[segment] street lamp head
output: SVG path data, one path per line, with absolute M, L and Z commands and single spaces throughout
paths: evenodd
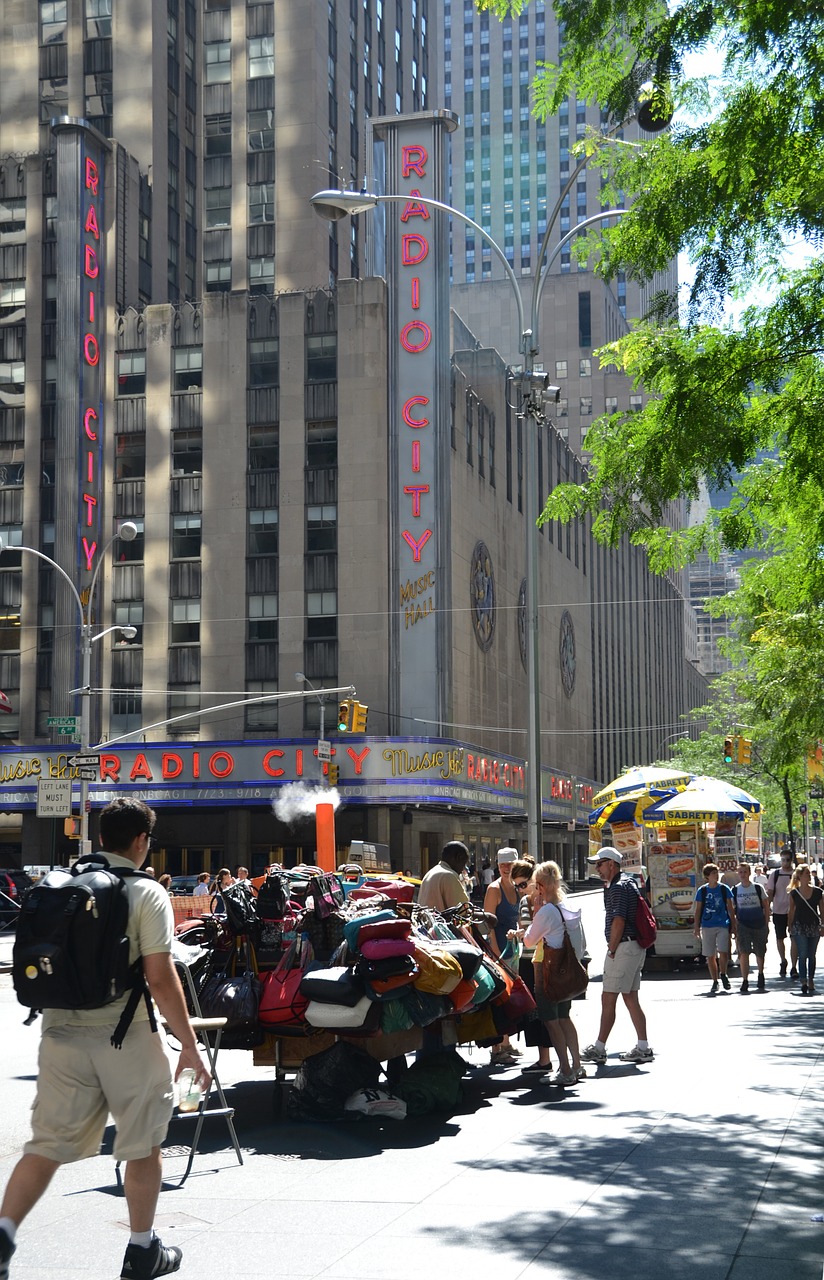
M 319 192 L 312 196 L 310 202 L 318 215 L 330 221 L 339 221 L 345 217 L 369 211 L 378 204 L 380 197 L 365 191 L 339 190 L 328 189 Z
M 119 628 L 121 636 L 128 641 L 134 640 L 137 635 L 137 630 L 134 626 L 128 625 Z
M 126 542 L 132 542 L 137 536 L 139 531 L 137 525 L 132 521 L 127 521 L 119 526 L 117 533 L 119 539 Z

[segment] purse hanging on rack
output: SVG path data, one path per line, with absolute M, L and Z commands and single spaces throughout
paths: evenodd
M 311 948 L 305 942 L 295 941 L 284 954 L 277 967 L 263 975 L 258 1016 L 261 1024 L 267 1028 L 302 1025 L 309 1000 L 300 993 L 300 985 L 311 956 Z
M 236 973 L 238 948 L 234 950 L 229 970 L 222 973 L 215 973 L 207 978 L 198 996 L 203 1017 L 225 1017 L 227 1021 L 223 1032 L 222 1045 L 227 1048 L 242 1048 L 255 1047 L 263 1038 L 258 1021 L 261 986 L 257 973 L 257 963 L 253 948 L 248 945 L 244 948 L 245 954 L 245 968 L 241 973 Z

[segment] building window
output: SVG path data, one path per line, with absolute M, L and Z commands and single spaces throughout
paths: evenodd
M 249 341 L 249 386 L 253 388 L 276 386 L 278 382 L 279 370 L 279 347 L 277 338 L 269 338 Z
M 591 295 L 589 291 L 581 291 L 578 296 L 579 346 L 587 348 L 592 347 L 591 304 Z
M 141 727 L 143 721 L 142 708 L 142 694 L 136 690 L 124 690 L 112 693 L 111 699 L 110 730 L 112 736 L 117 736 L 135 731 Z
M 271 292 L 274 286 L 274 259 L 266 257 L 249 258 L 248 264 L 249 280 L 249 287 L 251 291 L 256 293 Z
M 557 403 L 556 417 L 560 419 L 568 417 L 568 399 L 559 399 Z
M 607 396 L 605 399 L 605 413 L 610 414 L 617 412 L 618 408 L 618 398 L 614 396 Z
M 199 599 L 171 600 L 171 611 L 170 644 L 188 644 L 199 643 L 200 633 L 201 603 Z
M 231 143 L 232 121 L 230 113 L 204 117 L 205 156 L 210 157 L 231 155 Z
M 307 527 L 307 553 L 323 553 L 337 550 L 336 524 L 337 518 L 337 509 L 335 504 L 308 506 L 306 515 Z
M 178 392 L 184 392 L 192 390 L 200 390 L 202 386 L 202 347 L 197 347 L 175 349 L 173 355 L 173 391 Z
M 142 631 L 144 616 L 144 601 L 117 602 L 114 607 L 114 621 L 116 626 L 123 627 L 129 626 L 136 628 L 137 634 L 134 640 L 122 643 L 142 645 Z
M 202 473 L 202 433 L 200 429 L 180 429 L 172 432 L 172 471 L 174 476 L 193 475 L 198 475 Z
M 278 702 L 274 700 L 269 702 L 265 702 L 248 705 L 245 710 L 245 722 L 247 731 L 267 731 L 271 734 L 277 734 L 278 728 Z M 247 695 L 252 696 L 278 692 L 278 681 L 247 681 Z
M 272 76 L 274 72 L 274 36 L 264 36 L 248 39 L 248 78 L 252 79 L 264 76 Z
M 101 38 L 111 38 L 112 32 L 112 0 L 85 0 L 86 34 L 86 39 Z
M 44 45 L 62 42 L 66 41 L 67 7 L 67 0 L 42 0 L 39 7 L 40 27 L 40 43 Z
M 306 464 L 308 468 L 337 467 L 337 429 L 335 423 L 308 423 L 307 429 Z
M 337 591 L 325 591 L 321 592 L 306 592 L 306 634 L 308 639 L 315 639 L 334 638 L 337 634 Z
M 580 377 L 591 377 L 592 373 L 592 362 L 590 358 L 581 358 L 579 361 L 579 371 Z
M 274 222 L 274 183 L 259 183 L 249 185 L 249 224 Z
M 218 187 L 205 191 L 205 225 L 207 229 L 226 227 L 230 225 L 231 219 L 232 187 Z
M 116 559 L 119 564 L 143 562 L 144 556 L 144 547 L 145 543 L 143 518 L 129 517 L 130 521 L 136 526 L 138 531 L 136 537 L 130 542 L 119 540 L 116 545 Z
M 204 45 L 204 62 L 205 66 L 204 79 L 207 84 L 228 83 L 231 78 L 231 41 L 209 43 Z
M 202 518 L 200 514 L 172 515 L 171 558 L 175 560 L 180 559 L 191 559 L 198 558 L 201 553 Z
M 555 374 L 556 378 L 567 378 L 567 360 L 555 360 Z
M 248 150 L 253 152 L 269 150 L 274 146 L 273 109 L 256 109 L 248 112 L 247 120 L 248 138 Z
M 637 412 L 641 410 L 643 406 L 643 396 L 640 394 L 631 394 L 629 398 L 630 412 Z
M 145 434 L 141 432 L 132 434 L 120 434 L 116 436 L 115 459 L 115 480 L 120 481 L 141 478 L 145 477 Z
M 278 510 L 273 508 L 249 510 L 248 554 L 252 556 L 265 555 L 276 555 L 278 551 Z
M 327 334 L 316 336 L 308 336 L 306 342 L 307 364 L 307 382 L 330 381 L 335 380 L 337 375 L 337 334 Z
M 146 384 L 146 358 L 145 353 L 124 353 L 117 356 L 117 396 L 123 396 L 140 395 L 145 394 Z
M 592 412 L 592 396 L 582 396 L 580 399 L 580 416 L 591 416 Z
M 253 595 L 248 598 L 248 640 L 253 641 L 275 641 L 278 637 L 278 596 L 274 593 L 259 595 Z
M 231 288 L 231 261 L 219 261 L 205 264 L 205 286 L 207 291 L 214 292 L 222 291 L 227 293 Z
M 249 471 L 270 470 L 278 469 L 279 464 L 279 426 L 269 424 L 250 424 L 249 429 L 249 437 L 248 441 L 249 455 Z

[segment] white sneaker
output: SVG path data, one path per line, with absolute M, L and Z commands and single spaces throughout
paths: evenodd
M 605 1050 L 600 1049 L 597 1045 L 593 1043 L 582 1050 L 580 1054 L 581 1061 L 587 1061 L 602 1065 L 606 1064 L 607 1060 L 607 1055 Z
M 654 1059 L 654 1053 L 651 1048 L 643 1049 L 636 1045 L 633 1049 L 619 1054 L 619 1060 L 625 1062 L 636 1063 L 649 1062 Z
M 577 1075 L 574 1071 L 568 1074 L 558 1071 L 557 1073 L 544 1082 L 550 1086 L 563 1087 L 569 1087 L 574 1086 L 577 1082 Z
M 576 1074 L 576 1078 L 578 1081 L 583 1080 L 588 1078 L 586 1068 L 582 1065 L 577 1069 Z

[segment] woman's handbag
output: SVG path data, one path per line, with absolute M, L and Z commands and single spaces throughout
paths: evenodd
M 334 966 L 314 970 L 304 974 L 300 983 L 300 993 L 310 1001 L 341 1005 L 351 1008 L 355 1007 L 366 995 L 364 982 L 352 968 L 347 966 Z
M 331 1003 L 315 1000 L 310 1000 L 305 1012 L 305 1019 L 312 1027 L 327 1029 L 362 1029 L 372 1009 L 372 1002 L 365 994 L 352 1006 Z
M 550 948 L 544 944 L 543 961 L 543 974 L 544 988 L 548 999 L 555 1003 L 572 1000 L 585 991 L 589 981 L 587 970 L 577 957 L 564 921 L 564 940 L 561 948 Z
M 281 1026 L 297 1026 L 302 1025 L 309 998 L 301 994 L 300 987 L 310 955 L 310 948 L 301 942 L 294 942 L 285 953 L 275 969 L 264 974 L 262 978 L 258 1019 L 263 1026 L 270 1028 Z
M 238 974 L 234 972 L 213 973 L 205 982 L 199 993 L 199 1000 L 203 1018 L 227 1018 L 221 1042 L 225 1048 L 241 1048 L 254 1047 L 261 1039 L 259 1024 L 259 1008 L 261 985 L 256 972 L 256 963 L 252 952 L 245 971 Z M 232 959 L 233 971 L 236 960 L 236 952 Z
M 345 895 L 341 880 L 336 874 L 324 873 L 312 877 L 307 887 L 306 895 L 307 903 L 312 900 L 316 912 L 319 918 L 325 918 L 344 905 Z

